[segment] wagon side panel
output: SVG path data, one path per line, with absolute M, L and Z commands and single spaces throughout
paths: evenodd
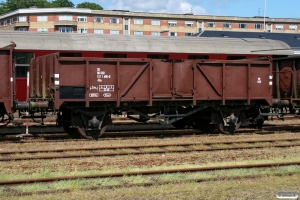
M 0 48 L 0 86 L 1 84 L 0 91 L 0 114 L 11 113 L 12 111 L 13 104 L 13 100 L 15 95 L 15 79 L 13 55 L 14 46 L 13 44 L 9 46 L 4 48 Z
M 196 91 L 195 96 L 196 100 L 219 100 L 220 104 L 223 105 L 232 104 L 232 101 L 236 101 L 240 104 L 249 104 L 253 101 L 258 100 L 263 100 L 272 105 L 272 89 L 270 83 L 270 77 L 272 74 L 272 66 L 270 61 L 250 61 L 246 60 L 234 61 L 223 61 L 216 61 L 198 62 L 195 66 L 195 74 L 194 79 L 196 83 Z

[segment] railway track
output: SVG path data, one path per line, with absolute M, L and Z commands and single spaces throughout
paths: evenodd
M 230 176 L 216 177 L 209 178 L 187 179 L 183 180 L 165 181 L 158 181 L 160 182 L 155 181 L 151 182 L 135 183 L 128 183 L 109 185 L 105 185 L 95 186 L 80 188 L 81 191 L 95 190 L 100 189 L 111 189 L 125 187 L 129 188 L 130 187 L 147 187 L 157 185 L 163 185 L 170 184 L 195 182 L 199 183 L 204 182 L 214 181 L 227 180 L 237 180 L 250 179 L 261 178 L 267 175 L 265 174 L 259 174 L 255 175 L 235 176 Z M 43 190 L 31 192 L 23 192 L 15 190 L 12 188 L 6 188 L 6 193 L 11 195 L 14 196 L 23 196 L 36 195 L 55 194 L 60 193 L 71 192 L 75 189 L 65 189 L 47 190 Z M 291 172 L 287 173 L 283 172 L 285 173 L 274 173 L 271 175 L 276 176 L 283 176 L 281 175 L 288 176 L 299 174 L 296 172 Z M 6 187 L 9 186 L 14 185 L 16 184 L 7 184 Z
M 105 134 L 118 134 L 115 132 L 122 131 L 131 131 L 135 130 L 136 131 L 159 130 L 169 130 L 176 129 L 171 125 L 161 125 L 156 122 L 152 121 L 147 123 L 136 122 L 132 120 L 125 118 L 113 118 L 113 126 L 108 127 Z M 64 133 L 63 127 L 57 127 L 55 121 L 49 121 L 45 122 L 45 126 L 38 123 L 34 123 L 34 125 L 29 125 L 29 133 L 36 135 L 38 134 L 53 133 Z M 13 135 L 25 133 L 26 128 L 25 124 L 26 124 L 24 120 L 20 120 L 22 121 L 16 123 L 24 123 L 20 126 L 15 126 L 1 127 L 0 131 L 0 135 Z M 266 124 L 264 124 L 263 127 L 270 127 L 275 126 L 272 124 L 267 124 L 268 122 L 279 121 L 283 121 L 280 119 L 274 118 L 274 120 L 265 121 Z M 285 121 L 292 121 L 296 117 L 288 115 L 285 119 Z M 298 123 L 290 123 L 290 126 L 295 126 L 292 128 L 300 130 L 300 127 L 297 128 Z M 276 124 L 277 127 L 285 125 Z M 121 133 L 125 135 L 128 133 Z
M 119 146 L 96 147 L 80 148 L 69 148 L 53 149 L 49 149 L 14 151 L 4 151 L 0 152 L 0 161 L 32 160 L 37 159 L 55 159 L 78 158 L 89 157 L 112 156 L 132 155 L 153 154 L 180 153 L 184 153 L 196 151 L 210 151 L 233 150 L 245 149 L 266 148 L 284 148 L 296 146 L 300 146 L 300 138 L 287 138 L 285 139 L 242 140 L 214 142 L 190 143 L 166 144 L 149 145 Z M 52 154 L 55 153 L 60 153 L 60 155 L 34 155 L 37 154 L 41 154 L 42 153 Z M 279 144 L 277 143 L 288 142 L 288 144 Z M 216 147 L 213 145 L 221 145 L 221 147 Z M 110 151 L 108 152 L 97 152 L 99 151 Z M 74 152 L 81 152 L 75 155 Z M 237 145 L 242 143 L 244 145 Z M 29 156 L 27 154 L 33 154 Z
M 135 176 L 140 175 L 144 176 L 155 175 L 177 173 L 203 172 L 204 171 L 224 170 L 237 169 L 262 168 L 267 168 L 284 166 L 291 165 L 300 165 L 300 161 L 294 161 L 292 162 L 279 162 L 269 163 L 251 164 L 235 165 L 213 166 L 206 167 L 186 168 L 180 168 L 174 169 L 158 170 L 138 171 L 134 171 L 114 173 L 97 174 L 87 175 L 67 176 L 40 178 L 27 179 L 13 180 L 0 181 L 0 186 L 16 185 L 27 184 L 38 183 L 42 183 L 58 181 L 67 180 L 80 179 L 103 178 L 114 178 L 126 176 Z
M 148 124 L 150 125 L 123 125 L 112 127 L 103 135 L 98 140 L 111 140 L 123 138 L 128 138 L 133 139 L 143 137 L 156 138 L 173 137 L 201 135 L 206 136 L 219 136 L 220 134 L 216 131 L 209 133 L 202 133 L 201 131 L 192 129 L 191 128 L 177 129 L 169 125 L 168 126 L 160 125 Z M 55 131 L 50 131 L 49 133 L 41 132 L 33 132 L 28 135 L 21 134 L 21 138 L 19 134 L 3 135 L 3 129 L 1 129 L 0 136 L 0 141 L 6 141 L 26 143 L 35 142 L 60 142 L 81 140 L 83 139 L 74 139 L 69 137 L 63 130 Z M 252 134 L 269 134 L 285 132 L 300 132 L 300 124 L 266 124 L 259 128 L 241 128 L 233 135 L 237 135 L 241 134 L 243 135 Z M 62 128 L 56 127 L 53 130 L 61 129 Z M 24 131 L 18 131 L 18 133 L 24 133 Z M 50 127 L 47 128 L 50 129 Z

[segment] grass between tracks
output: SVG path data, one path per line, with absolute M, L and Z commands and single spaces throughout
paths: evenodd
M 287 162 L 300 161 L 300 153 L 298 156 L 288 157 L 290 158 L 282 157 L 278 157 L 270 159 L 251 160 L 247 160 L 226 162 L 227 161 L 221 162 L 213 162 L 202 164 L 181 164 L 170 166 L 169 165 L 153 166 L 135 167 L 131 166 L 123 168 L 111 167 L 104 167 L 100 170 L 87 170 L 83 171 L 75 168 L 75 170 L 71 171 L 64 169 L 55 169 L 51 167 L 46 166 L 40 167 L 38 172 L 34 173 L 16 173 L 16 171 L 12 172 L 8 169 L 4 170 L 8 173 L 2 172 L 0 175 L 0 181 L 11 180 L 25 179 L 40 178 L 57 177 L 62 176 L 76 176 L 97 174 L 116 173 L 137 172 L 142 171 L 155 170 L 159 170 L 191 168 L 202 167 L 221 166 L 238 165 L 253 164 L 268 163 L 283 162 Z M 33 162 L 31 167 L 36 167 Z M 164 157 L 164 153 L 160 156 Z M 29 162 L 31 161 L 26 161 Z M 4 166 L 6 165 L 1 165 Z
M 286 192 L 291 191 L 300 193 L 299 189 L 300 171 L 300 166 L 282 166 L 272 168 L 223 170 L 191 173 L 183 173 L 167 174 L 148 176 L 126 176 L 118 178 L 110 178 L 80 179 L 47 183 L 26 184 L 19 186 L 0 186 L 0 199 L 111 199 L 252 199 L 275 199 L 276 192 Z M 180 168 L 230 165 L 296 161 L 300 161 L 300 147 L 292 147 L 288 148 L 274 148 L 243 150 L 208 152 L 199 152 L 145 155 L 106 157 L 100 157 L 69 159 L 43 160 L 0 162 L 1 167 L 0 180 L 6 180 L 36 178 L 59 176 L 68 176 L 137 171 L 156 170 Z M 201 183 L 189 182 L 180 182 L 183 180 L 206 178 L 212 177 L 229 177 L 225 180 L 211 181 Z M 145 182 L 154 182 L 153 186 L 145 187 L 141 186 L 125 187 L 113 187 L 117 185 L 136 183 L 143 183 Z M 54 194 L 42 195 L 36 193 L 42 190 L 58 190 L 60 189 L 69 189 L 71 192 L 58 192 Z M 263 174 L 264 176 L 260 178 L 231 179 L 230 177 L 239 176 L 255 175 L 257 174 Z M 36 194 L 22 197 L 20 196 L 13 197 L 12 194 L 19 191 L 28 192 L 35 192 Z M 164 181 L 176 181 L 175 183 L 162 185 L 158 183 Z M 81 190 L 93 186 L 99 186 L 99 189 L 91 190 Z M 290 176 L 284 176 L 291 171 L 297 174 Z M 101 186 L 113 186 L 111 189 L 101 188 Z M 283 173 L 279 178 L 275 173 Z M 18 146 L 21 150 L 22 145 Z
M 193 199 L 227 199 L 230 197 L 233 199 L 274 199 L 276 192 L 288 191 L 299 192 L 297 183 L 300 177 L 300 170 L 298 166 L 284 166 L 275 168 L 261 169 L 245 169 L 223 170 L 208 172 L 165 174 L 158 176 L 126 176 L 116 179 L 110 178 L 83 180 L 85 179 L 78 179 L 70 181 L 59 181 L 49 184 L 33 184 L 20 186 L 13 188 L 1 188 L 0 193 L 2 197 L 11 197 L 8 199 L 13 199 L 14 192 L 33 192 L 33 195 L 22 197 L 24 199 L 104 199 Z M 151 186 L 145 187 L 140 186 L 126 187 L 113 187 L 109 189 L 101 188 L 101 186 L 114 186 L 123 184 L 140 183 L 144 183 L 149 182 L 155 183 Z M 228 177 L 227 179 L 197 183 L 193 181 L 187 182 L 181 182 L 187 180 L 205 178 L 211 178 L 213 177 Z M 52 194 L 37 194 L 37 192 L 44 190 L 60 190 L 68 188 L 69 192 L 59 192 Z M 255 175 L 261 174 L 266 176 L 256 178 L 236 179 L 231 179 L 232 177 L 239 176 Z M 162 185 L 158 183 L 164 181 L 175 181 L 173 183 Z M 92 190 L 81 190 L 93 186 L 99 186 L 99 188 Z M 284 176 L 289 172 L 296 172 L 296 174 L 291 176 Z M 282 176 L 276 176 L 275 173 L 282 173 Z M 19 195 L 16 199 L 22 198 Z

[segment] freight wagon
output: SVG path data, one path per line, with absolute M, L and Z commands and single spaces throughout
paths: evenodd
M 117 39 L 112 36 L 102 36 L 106 39 L 97 43 L 106 48 L 105 53 L 110 52 L 113 56 L 103 56 L 89 57 L 69 57 L 64 53 L 56 53 L 38 57 L 31 60 L 30 64 L 29 99 L 25 102 L 15 100 L 14 110 L 29 110 L 32 117 L 38 112 L 57 111 L 57 123 L 65 129 L 71 136 L 90 138 L 95 138 L 104 133 L 106 127 L 111 124 L 111 115 L 127 111 L 130 118 L 140 121 L 155 120 L 163 124 L 172 124 L 176 127 L 191 126 L 202 131 L 210 131 L 216 128 L 223 133 L 232 133 L 239 128 L 241 122 L 247 120 L 253 123 L 262 123 L 265 116 L 269 115 L 269 112 L 263 113 L 261 108 L 289 106 L 293 110 L 297 110 L 297 105 L 292 107 L 287 95 L 283 99 L 273 96 L 274 85 L 280 85 L 281 80 L 275 74 L 281 74 L 272 67 L 272 59 L 279 57 L 285 57 L 293 54 L 288 45 L 280 41 L 253 39 L 238 39 L 218 38 L 213 41 L 202 38 L 165 38 L 122 36 L 118 41 L 112 42 L 108 39 Z M 7 102 L 2 110 L 2 115 L 11 113 L 12 107 Z M 13 84 L 15 80 L 12 73 L 11 79 L 4 78 L 4 85 Z M 217 55 L 227 59 L 213 59 L 209 56 Z M 6 70 L 10 71 L 13 64 L 13 60 L 9 67 L 1 66 Z M 136 53 L 132 58 L 128 55 L 132 52 Z M 88 44 L 82 48 L 92 48 Z M 3 92 L 0 96 L 7 95 Z M 119 43 L 118 47 L 113 45 Z M 125 54 L 121 57 L 119 53 Z
M 6 124 L 10 122 L 11 116 L 13 112 L 12 107 L 13 109 L 13 102 L 15 95 L 15 80 L 13 52 L 14 52 L 15 44 L 13 44 L 2 48 L 0 48 L 0 101 L 0 126 L 4 124 Z
M 132 36 L 124 35 L 83 34 L 63 33 L 48 33 L 26 32 L 26 33 L 15 31 L 0 31 L 0 47 L 6 46 L 11 40 L 17 44 L 14 55 L 14 59 L 16 63 L 16 99 L 24 102 L 27 98 L 27 72 L 29 68 L 30 61 L 32 58 L 58 52 L 64 57 L 88 57 L 111 58 L 140 58 L 163 59 L 189 59 L 230 60 L 255 58 L 268 56 L 272 58 L 286 56 L 292 53 L 289 46 L 282 42 L 278 41 L 262 39 L 255 39 L 215 38 L 181 37 Z
M 62 126 L 71 136 L 81 136 L 85 138 L 95 138 L 103 134 L 107 126 L 111 124 L 111 115 L 120 113 L 126 109 L 128 116 L 139 121 L 155 120 L 163 124 L 171 123 L 177 127 L 192 126 L 203 131 L 210 131 L 216 128 L 223 133 L 233 133 L 253 108 L 260 106 L 272 106 L 276 103 L 272 95 L 272 88 L 273 79 L 272 62 L 268 60 L 187 60 L 128 58 L 91 58 L 87 57 L 79 58 L 62 57 L 57 53 L 32 59 L 30 66 L 29 99 L 27 102 L 16 102 L 16 109 L 33 111 L 48 110 L 58 111 L 57 120 L 58 125 Z M 132 115 L 140 117 L 135 119 Z M 259 113 L 254 116 L 258 117 Z

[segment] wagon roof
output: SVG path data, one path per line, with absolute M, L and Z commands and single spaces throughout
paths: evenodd
M 13 31 L 0 31 L 0 47 L 6 46 L 11 41 L 17 44 L 16 49 L 41 50 L 69 50 L 92 51 L 134 52 L 144 52 L 177 53 L 200 53 L 233 54 L 258 54 L 281 55 L 293 55 L 293 50 L 284 42 L 277 40 L 250 38 L 229 38 L 219 37 L 215 38 L 207 37 L 185 37 L 143 36 L 121 35 L 95 34 L 56 33 L 23 32 Z

